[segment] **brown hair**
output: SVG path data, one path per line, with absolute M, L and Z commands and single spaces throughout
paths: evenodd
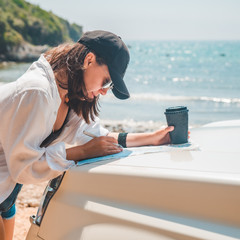
M 98 56 L 92 51 L 85 46 L 79 43 L 72 44 L 66 43 L 49 50 L 45 54 L 46 59 L 48 60 L 55 74 L 56 73 L 64 73 L 65 76 L 67 76 L 67 83 L 62 82 L 57 79 L 60 87 L 64 89 L 68 89 L 68 94 L 69 102 L 66 104 L 75 111 L 77 115 L 81 115 L 87 123 L 90 123 L 90 117 L 93 122 L 95 117 L 99 115 L 99 108 L 98 97 L 94 97 L 94 100 L 88 100 L 87 93 L 83 78 L 83 74 L 84 70 L 83 66 L 84 60 L 86 56 L 89 52 L 93 52 L 96 56 L 96 62 L 100 65 L 106 64 L 104 60 Z

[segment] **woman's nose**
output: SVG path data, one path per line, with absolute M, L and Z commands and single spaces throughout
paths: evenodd
M 108 90 L 109 89 L 100 89 L 99 91 L 101 95 L 106 95 Z

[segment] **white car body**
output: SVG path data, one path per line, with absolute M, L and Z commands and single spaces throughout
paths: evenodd
M 221 240 L 240 239 L 240 120 L 208 124 L 201 128 L 191 129 L 191 141 L 199 145 L 200 150 L 190 151 L 174 151 L 153 153 L 131 156 L 120 159 L 102 161 L 75 167 L 66 172 L 59 187 L 45 208 L 45 212 L 40 223 L 36 224 L 37 217 L 32 216 L 32 224 L 26 240 L 42 239 L 47 240 L 91 240 L 95 239 L 114 240 L 132 239 L 143 240 L 185 240 L 202 239 Z

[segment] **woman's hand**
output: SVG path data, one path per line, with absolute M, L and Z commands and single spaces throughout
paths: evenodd
M 174 127 L 173 126 L 169 126 L 165 128 L 154 132 L 152 134 L 152 143 L 153 145 L 157 145 L 170 144 L 171 143 L 170 138 L 169 132 L 173 131 L 174 129 Z
M 153 133 L 153 145 L 157 145 L 170 144 L 171 142 L 169 132 L 173 131 L 174 129 L 174 127 L 173 126 L 169 126 L 165 128 L 157 131 Z M 190 138 L 190 131 L 188 131 L 188 138 Z
M 95 138 L 83 145 L 84 149 L 85 155 L 89 157 L 86 158 L 92 157 L 96 157 L 108 155 L 118 153 L 122 151 L 122 148 L 117 145 L 117 141 L 115 138 L 108 136 L 103 136 Z
M 102 136 L 93 139 L 83 145 L 70 148 L 66 150 L 67 154 L 67 159 L 77 161 L 89 158 L 98 157 L 117 153 L 121 152 L 123 149 L 117 145 L 117 141 L 114 137 L 106 136 Z

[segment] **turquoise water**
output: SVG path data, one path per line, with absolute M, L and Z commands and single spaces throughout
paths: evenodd
M 102 98 L 102 118 L 119 119 L 130 119 L 144 121 L 151 120 L 165 122 L 164 112 L 165 108 L 171 106 L 184 105 L 189 108 L 190 125 L 201 125 L 209 122 L 236 119 L 240 118 L 240 41 L 215 41 L 204 41 L 196 42 L 186 41 L 164 42 L 160 41 L 144 42 L 136 41 L 127 43 L 130 47 L 131 61 L 125 79 L 132 97 L 130 100 L 124 101 L 115 100 L 111 95 L 107 98 Z
M 201 125 L 209 122 L 236 119 L 240 119 L 240 41 L 152 41 L 133 41 L 127 42 L 131 56 L 131 60 L 125 76 L 125 81 L 131 94 L 131 99 L 122 101 L 117 99 L 110 93 L 101 98 L 101 118 L 108 120 L 117 120 L 150 121 L 165 122 L 164 112 L 165 108 L 171 106 L 184 105 L 189 108 L 190 125 Z M 14 81 L 28 68 L 29 64 L 15 64 L 0 70 L 0 82 L 7 82 Z

